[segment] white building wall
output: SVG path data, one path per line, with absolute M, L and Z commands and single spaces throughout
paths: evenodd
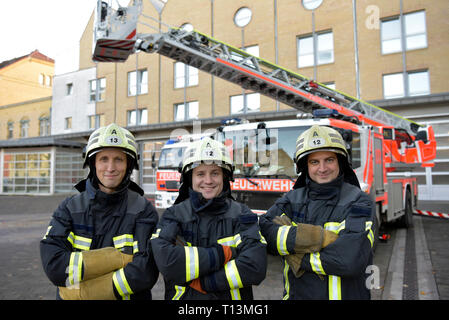
M 86 131 L 89 129 L 88 115 L 95 115 L 95 102 L 89 102 L 89 81 L 96 79 L 96 68 L 91 68 L 54 76 L 53 89 L 53 97 L 51 119 L 51 129 L 52 135 Z M 72 129 L 65 129 L 65 118 L 72 117 Z M 68 95 L 68 84 L 72 83 L 72 93 Z

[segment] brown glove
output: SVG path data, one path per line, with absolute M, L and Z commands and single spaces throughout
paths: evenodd
M 113 281 L 112 279 L 114 272 L 109 273 L 101 276 L 90 280 L 81 282 L 79 285 L 79 289 L 76 289 L 68 287 L 59 287 L 59 293 L 62 299 L 67 300 L 116 300 L 113 289 Z
M 299 223 L 297 226 L 295 245 L 294 249 L 296 253 L 306 253 L 317 252 L 324 248 L 335 241 L 338 237 L 338 235 L 331 231 L 325 230 L 320 226 L 317 226 L 309 224 L 303 224 Z
M 304 256 L 304 253 L 295 253 L 297 254 L 293 254 L 285 256 L 285 258 L 287 262 L 294 274 L 297 278 L 301 277 L 302 275 L 305 271 L 300 269 L 302 260 Z
M 118 250 L 112 247 L 106 247 L 99 249 L 91 250 L 82 252 L 84 269 L 83 280 L 84 281 L 97 278 L 112 271 L 114 271 L 124 267 L 130 262 L 132 261 L 133 257 L 132 255 L 122 253 Z
M 338 235 L 331 231 L 325 230 L 320 226 L 315 226 L 315 225 L 299 223 L 297 226 L 296 238 L 295 245 L 294 249 L 296 253 L 308 253 L 320 251 L 323 248 L 334 242 L 338 237 Z M 292 225 L 291 219 L 287 215 L 283 214 L 283 215 L 275 217 L 272 221 L 279 225 Z

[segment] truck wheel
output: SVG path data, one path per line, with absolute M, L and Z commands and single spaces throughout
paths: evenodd
M 400 225 L 403 227 L 408 228 L 412 228 L 413 226 L 413 221 L 412 202 L 412 198 L 409 190 L 406 191 L 405 210 L 404 214 L 400 219 Z

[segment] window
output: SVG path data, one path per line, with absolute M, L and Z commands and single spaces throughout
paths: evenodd
M 90 83 L 90 102 L 100 101 L 104 101 L 105 100 L 106 80 L 105 78 L 100 78 L 102 79 L 97 79 L 89 81 Z
M 88 116 L 89 122 L 89 129 L 96 129 L 100 127 L 105 126 L 105 119 L 104 114 L 98 114 L 94 115 Z
M 417 71 L 413 72 L 407 72 L 408 88 L 408 92 L 406 92 L 405 87 L 403 75 L 402 73 L 391 74 L 383 76 L 383 80 L 384 98 L 387 99 L 394 98 L 398 98 L 406 96 L 414 96 L 425 95 L 430 94 L 430 90 L 429 75 L 428 71 Z
M 44 115 L 39 118 L 39 135 L 42 136 L 46 136 L 50 135 L 50 118 L 48 115 Z
M 5 152 L 3 156 L 3 161 L 4 165 L 3 170 L 3 192 L 8 193 L 50 193 L 50 153 L 44 152 L 18 153 L 7 153 Z
M 176 62 L 174 65 L 174 87 L 177 88 L 189 87 L 190 86 L 198 85 L 198 69 L 194 67 L 192 67 L 181 62 Z
M 72 128 L 72 117 L 66 117 L 65 120 L 64 125 L 64 129 L 67 130 Z
M 127 124 L 128 126 L 135 125 L 141 125 L 147 124 L 148 120 L 148 114 L 147 109 L 138 109 L 138 120 L 137 124 L 136 123 L 136 109 L 127 111 Z
M 145 70 L 141 70 L 129 72 L 128 75 L 128 96 L 133 96 L 137 95 L 146 94 L 148 93 L 148 73 L 146 69 Z
M 247 94 L 232 96 L 230 97 L 231 113 L 232 114 L 236 114 L 261 111 L 260 110 L 260 94 L 258 93 L 249 93 L 251 94 Z
M 14 124 L 12 121 L 8 121 L 7 126 L 7 139 L 11 139 L 13 138 Z
M 426 20 L 425 11 L 421 11 L 403 15 L 404 19 L 404 35 L 406 47 L 406 50 L 413 50 L 427 47 L 426 24 Z M 399 17 L 386 19 L 381 22 L 381 45 L 383 54 L 388 54 L 402 51 L 402 38 L 401 23 Z
M 45 75 L 45 85 L 48 87 L 52 86 L 51 85 L 51 76 L 47 75 Z
M 44 85 L 44 83 L 45 75 L 43 74 L 39 74 L 38 78 L 38 82 L 40 85 Z
M 68 83 L 66 86 L 66 95 L 68 96 L 73 94 L 73 83 Z
M 196 119 L 198 118 L 199 110 L 199 105 L 198 101 L 194 101 L 192 102 L 187 102 L 186 104 L 182 103 L 178 104 L 175 104 L 174 117 L 174 121 L 183 121 L 191 119 Z
M 29 123 L 29 119 L 24 119 L 20 120 L 20 136 L 21 138 L 25 138 L 28 137 Z
M 302 37 L 298 38 L 298 68 L 313 66 L 314 64 L 314 59 L 316 53 L 317 62 L 318 65 L 326 64 L 334 62 L 333 41 L 333 32 L 323 32 L 316 35 L 317 39 L 317 53 L 314 52 L 313 40 L 313 36 Z

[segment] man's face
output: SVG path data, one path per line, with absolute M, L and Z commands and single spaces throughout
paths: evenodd
M 116 148 L 106 148 L 95 154 L 96 157 L 95 162 L 96 174 L 101 183 L 99 187 L 102 191 L 106 193 L 110 193 L 114 192 L 116 188 L 120 185 L 126 173 L 127 165 L 127 158 L 125 153 L 120 150 Z
M 222 192 L 223 188 L 223 173 L 222 168 L 214 164 L 201 164 L 201 165 L 193 169 L 192 176 L 192 189 L 197 192 L 200 192 L 205 199 L 211 199 L 217 196 Z
M 330 182 L 337 178 L 339 174 L 339 165 L 338 161 L 337 156 L 334 152 L 326 151 L 318 151 L 308 155 L 307 159 L 308 173 L 310 178 L 317 183 L 321 184 Z

